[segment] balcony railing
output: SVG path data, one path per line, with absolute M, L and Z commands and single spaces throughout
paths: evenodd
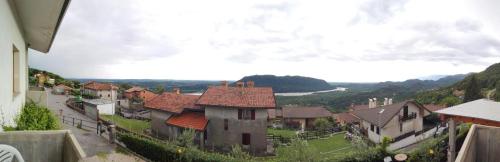
M 401 122 L 403 122 L 414 119 L 417 117 L 417 113 L 413 112 L 412 113 L 406 116 L 404 116 L 400 115 L 399 118 Z
M 498 161 L 500 158 L 499 149 L 500 151 L 500 140 L 498 140 L 500 133 L 500 127 L 495 127 L 479 125 L 473 125 L 469 131 L 458 154 L 455 162 L 491 162 Z
M 24 160 L 28 162 L 35 161 L 60 162 L 76 162 L 80 160 L 86 156 L 79 144 L 75 138 L 69 130 L 57 130 L 53 131 L 22 131 L 0 132 L 0 143 L 3 144 L 9 145 L 17 149 L 21 154 Z

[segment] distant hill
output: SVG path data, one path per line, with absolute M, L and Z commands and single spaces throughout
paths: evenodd
M 416 98 L 419 102 L 424 103 L 433 103 L 453 105 L 461 102 L 461 98 L 465 91 L 464 91 L 466 87 L 469 83 L 471 79 L 472 75 L 475 75 L 479 86 L 482 90 L 483 94 L 484 95 L 488 94 L 491 90 L 495 89 L 496 84 L 500 84 L 500 63 L 497 63 L 490 66 L 483 71 L 478 73 L 472 73 L 468 74 L 461 80 L 450 86 L 430 91 L 423 92 L 418 94 Z M 491 93 L 492 97 L 497 94 Z
M 237 81 L 255 81 L 255 86 L 259 86 L 272 87 L 274 92 L 280 93 L 291 92 L 308 92 L 325 90 L 329 90 L 335 88 L 323 80 L 309 77 L 297 76 L 286 76 L 264 75 L 254 75 L 250 76 L 246 76 Z
M 344 111 L 345 108 L 351 104 L 367 104 L 368 98 L 372 98 L 375 97 L 381 99 L 388 97 L 394 98 L 395 102 L 401 101 L 414 98 L 418 94 L 422 92 L 441 88 L 442 87 L 447 87 L 461 81 L 466 75 L 453 75 L 444 77 L 435 81 L 431 80 L 426 80 L 412 79 L 400 82 L 362 83 L 330 83 L 332 87 L 336 87 L 336 86 L 348 88 L 348 92 L 334 92 L 322 93 L 304 96 L 277 96 L 277 101 L 279 105 L 286 105 L 290 104 L 299 105 L 322 106 L 330 107 L 331 110 L 336 111 Z

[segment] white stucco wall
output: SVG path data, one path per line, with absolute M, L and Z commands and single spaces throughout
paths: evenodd
M 19 112 L 22 106 L 25 102 L 26 94 L 28 85 L 27 78 L 27 48 L 21 32 L 15 18 L 7 1 L 3 0 L 0 3 L 0 75 L 0 125 L 6 125 L 13 126 L 15 117 Z M 19 72 L 20 88 L 20 93 L 14 97 L 13 93 L 13 45 L 19 50 L 20 74 Z
M 111 104 L 105 104 L 97 105 L 97 109 L 99 110 L 99 114 L 102 115 L 114 115 L 115 113 L 115 107 L 114 103 L 109 103 Z

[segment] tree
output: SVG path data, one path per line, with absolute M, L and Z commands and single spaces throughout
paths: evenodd
M 165 90 L 164 86 L 160 84 L 159 85 L 158 84 L 154 90 L 154 92 L 156 92 L 158 94 L 162 94 Z
M 194 129 L 185 129 L 181 134 L 181 135 L 177 137 L 176 142 L 178 146 L 185 147 L 193 147 L 194 145 L 194 139 L 196 134 Z
M 475 75 L 472 75 L 471 79 L 470 80 L 468 85 L 466 86 L 464 98 L 464 102 L 474 101 L 475 100 L 483 98 L 480 91 L 480 87 L 478 83 Z
M 316 129 L 321 130 L 325 130 L 330 127 L 330 123 L 327 119 L 323 118 L 318 118 L 320 119 L 316 119 L 314 122 L 314 125 Z
M 446 105 L 447 107 L 454 106 L 460 104 L 460 99 L 457 97 L 453 96 L 449 96 L 447 97 L 446 97 L 440 101 L 440 104 Z
M 496 101 L 500 101 L 500 81 L 497 81 L 497 82 L 495 86 L 495 99 Z

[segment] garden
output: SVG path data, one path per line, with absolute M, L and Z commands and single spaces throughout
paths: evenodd
M 145 130 L 149 129 L 151 127 L 149 122 L 141 120 L 124 118 L 124 117 L 117 115 L 100 115 L 100 118 L 103 120 L 107 121 L 111 121 L 117 125 L 117 126 L 128 130 L 134 132 L 138 133 L 143 134 Z

